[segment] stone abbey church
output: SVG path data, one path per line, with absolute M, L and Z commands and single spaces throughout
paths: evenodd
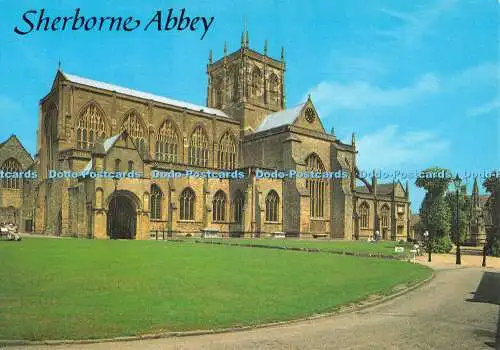
M 255 237 L 277 234 L 298 237 L 329 237 L 349 240 L 368 237 L 379 231 L 383 239 L 393 240 L 406 239 L 410 228 L 409 193 L 400 183 L 378 184 L 376 179 L 357 179 L 356 152 L 354 133 L 350 144 L 344 143 L 326 131 L 311 99 L 290 108 L 285 105 L 285 63 L 283 49 L 279 60 L 268 56 L 266 46 L 262 54 L 249 48 L 248 34 L 244 34 L 239 49 L 216 60 L 210 55 L 208 64 L 207 106 L 201 106 L 105 83 L 58 71 L 47 95 L 40 100 L 36 155 L 32 158 L 14 135 L 0 145 L 0 163 L 5 171 L 33 170 L 39 177 L 31 180 L 3 179 L 0 195 L 0 222 L 17 222 L 20 229 L 48 235 L 75 236 L 102 239 L 111 238 L 150 239 L 156 236 L 200 236 L 204 231 L 226 236 Z M 350 176 L 336 179 L 260 178 L 256 176 L 256 168 L 269 170 L 280 169 L 304 171 L 344 171 Z M 247 174 L 242 178 L 155 178 L 150 175 L 155 171 L 183 171 L 187 169 L 202 171 L 238 170 Z M 50 170 L 65 171 L 138 171 L 143 177 L 118 179 L 82 177 L 50 178 Z

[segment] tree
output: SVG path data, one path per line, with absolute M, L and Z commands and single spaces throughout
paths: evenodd
M 420 216 L 423 227 L 428 230 L 433 238 L 438 238 L 448 237 L 450 230 L 451 216 L 450 209 L 445 200 L 445 192 L 452 177 L 451 172 L 446 169 L 435 167 L 422 171 L 416 181 L 416 186 L 427 190 L 420 209 Z
M 416 186 L 425 189 L 428 193 L 443 196 L 452 178 L 451 172 L 447 169 L 437 167 L 433 167 L 422 171 L 419 175 L 416 181 Z
M 497 187 L 500 183 L 500 172 L 494 171 L 493 170 L 492 174 L 483 181 L 483 186 L 489 193 L 493 193 L 497 188 Z
M 497 210 L 497 205 L 496 201 L 500 199 L 500 172 L 494 171 L 491 176 L 487 177 L 483 182 L 483 186 L 490 194 L 488 210 L 490 210 L 493 219 L 499 215 L 500 215 Z M 487 248 L 491 255 L 496 256 L 500 256 L 500 237 L 495 233 L 500 231 L 500 227 L 498 227 L 498 221 L 493 222 L 493 228 L 487 231 Z

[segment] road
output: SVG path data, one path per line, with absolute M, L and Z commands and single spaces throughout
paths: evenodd
M 468 349 L 500 349 L 500 269 L 483 269 L 474 267 L 456 268 L 448 266 L 437 270 L 435 278 L 427 284 L 409 293 L 379 305 L 353 313 L 280 326 L 231 333 L 125 342 L 75 345 L 18 347 L 31 350 L 40 349 L 79 349 L 100 350 L 117 349 L 124 350 L 147 349 L 391 349 Z

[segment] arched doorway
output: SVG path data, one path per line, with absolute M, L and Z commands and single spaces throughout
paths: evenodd
M 136 211 L 135 204 L 129 196 L 119 193 L 113 194 L 108 207 L 109 208 L 107 218 L 107 234 L 112 239 L 135 239 L 136 233 Z

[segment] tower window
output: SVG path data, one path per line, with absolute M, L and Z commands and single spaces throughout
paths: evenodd
M 262 82 L 262 75 L 260 69 L 256 66 L 253 70 L 252 74 L 251 87 L 251 92 L 252 96 L 259 96 Z
M 270 78 L 269 84 L 270 102 L 270 103 L 274 104 L 278 104 L 279 100 L 279 86 L 278 77 L 274 74 L 272 74 Z
M 214 86 L 215 94 L 215 104 L 216 108 L 222 108 L 223 102 L 223 80 L 219 78 L 216 82 Z

